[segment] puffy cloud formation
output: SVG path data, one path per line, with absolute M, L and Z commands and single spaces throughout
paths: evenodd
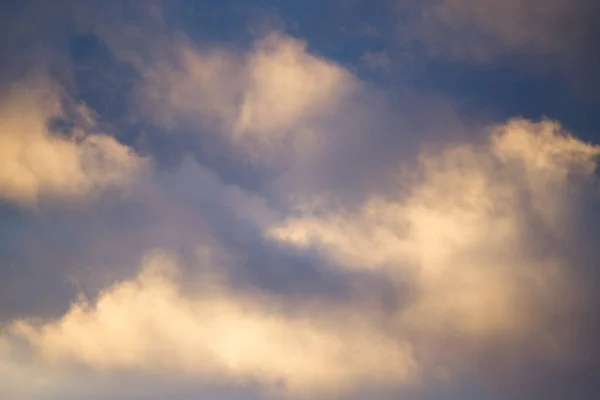
M 142 160 L 126 147 L 110 136 L 86 133 L 85 126 L 76 126 L 73 138 L 68 138 L 52 133 L 49 127 L 52 118 L 59 118 L 65 116 L 60 99 L 60 90 L 57 86 L 45 79 L 40 79 L 14 85 L 0 103 L 0 197 L 9 202 L 30 206 L 35 205 L 43 196 L 78 197 L 88 195 L 101 188 L 122 186 L 127 184 L 143 164 Z M 93 123 L 89 111 L 80 108 L 83 125 Z
M 560 54 L 584 31 L 565 20 L 582 12 L 583 0 L 568 5 L 563 1 L 539 2 L 409 1 L 405 39 L 419 48 L 401 47 L 406 54 L 393 53 L 384 24 L 367 38 L 347 16 L 332 19 L 323 12 L 323 25 L 306 34 L 320 50 L 352 59 L 363 53 L 363 65 L 389 71 L 389 76 L 356 69 L 384 85 L 362 81 L 351 70 L 321 56 L 304 42 L 281 33 L 263 36 L 247 49 L 208 44 L 204 25 L 245 30 L 238 21 L 210 14 L 207 2 L 137 1 L 70 2 L 64 7 L 31 0 L 22 9 L 36 9 L 36 17 L 9 25 L 39 27 L 0 47 L 42 48 L 36 57 L 5 58 L 13 63 L 3 83 L 49 53 L 57 57 L 41 63 L 81 99 L 73 101 L 48 81 L 29 81 L 3 93 L 0 114 L 0 198 L 25 208 L 0 207 L 0 357 L 0 397 L 18 400 L 262 398 L 366 398 L 421 399 L 464 398 L 556 399 L 597 397 L 599 335 L 597 147 L 566 134 L 557 122 L 516 119 L 490 129 L 490 139 L 481 142 L 482 104 L 464 108 L 436 95 L 394 85 L 396 62 L 412 62 L 423 48 L 432 54 L 481 61 L 515 53 Z M 112 137 L 96 133 L 100 123 L 155 159 L 153 170 L 131 183 L 145 162 Z M 350 5 L 361 25 L 382 17 L 381 4 L 357 1 Z M 129 195 L 92 202 L 85 201 L 112 187 L 129 188 Z M 437 80 L 431 73 L 445 75 L 444 65 L 425 66 L 423 78 Z M 194 257 L 199 243 L 210 249 L 211 258 Z M 140 256 L 158 247 L 167 253 L 152 253 L 136 268 Z M 65 206 L 31 208 L 58 199 Z M 301 16 L 294 32 L 303 32 Z M 76 107 L 79 100 L 95 108 Z
M 136 277 L 109 285 L 95 300 L 78 299 L 61 317 L 44 321 L 26 320 L 13 321 L 0 337 L 0 369 L 16 381 L 38 376 L 29 386 L 30 390 L 74 393 L 73 370 L 84 368 L 85 374 L 109 377 L 116 373 L 151 375 L 176 385 L 186 382 L 235 385 L 257 384 L 268 392 L 298 397 L 347 394 L 364 385 L 410 388 L 428 375 L 454 379 L 464 372 L 513 385 L 515 372 L 535 365 L 554 366 L 577 364 L 590 341 L 580 341 L 593 300 L 582 283 L 581 266 L 564 247 L 573 243 L 572 224 L 578 211 L 576 202 L 593 184 L 599 148 L 580 141 L 563 132 L 558 124 L 547 120 L 537 123 L 516 119 L 494 129 L 488 143 L 451 145 L 438 153 L 423 153 L 417 170 L 407 170 L 401 175 L 404 185 L 395 197 L 372 196 L 358 210 L 330 207 L 324 202 L 298 208 L 297 214 L 264 231 L 271 239 L 302 249 L 314 249 L 329 263 L 349 273 L 356 271 L 387 278 L 395 289 L 395 300 L 385 305 L 356 293 L 352 300 L 340 301 L 312 297 L 290 303 L 278 295 L 252 287 L 236 287 L 210 257 L 199 257 L 199 274 L 183 268 L 167 253 L 153 253 L 144 260 Z M 4 385 L 8 393 L 25 393 L 21 387 Z
M 67 314 L 57 321 L 41 324 L 23 321 L 14 323 L 10 331 L 14 337 L 26 339 L 40 356 L 42 365 L 55 369 L 65 368 L 73 362 L 101 371 L 140 371 L 162 375 L 169 372 L 194 380 L 245 384 L 255 382 L 277 392 L 303 394 L 341 393 L 362 383 L 398 383 L 411 379 L 417 367 L 407 345 L 377 329 L 367 311 L 345 306 L 315 304 L 295 311 L 285 310 L 276 298 L 264 294 L 237 292 L 227 285 L 219 275 L 204 275 L 192 291 L 182 289 L 178 283 L 180 270 L 174 260 L 164 253 L 154 253 L 145 260 L 137 278 L 116 284 L 103 291 L 94 303 L 83 301 L 74 304 Z
M 525 355 L 551 360 L 569 358 L 576 345 L 570 336 L 556 325 L 556 319 L 578 314 L 592 300 L 580 291 L 581 268 L 565 249 L 573 240 L 570 235 L 577 210 L 577 199 L 594 185 L 596 161 L 600 148 L 582 142 L 562 132 L 556 123 L 548 121 L 537 123 L 517 119 L 495 129 L 487 145 L 456 145 L 436 154 L 422 155 L 418 172 L 405 174 L 406 188 L 392 198 L 373 196 L 358 210 L 328 208 L 326 203 L 300 207 L 301 212 L 269 230 L 268 235 L 274 239 L 301 248 L 314 248 L 334 262 L 344 267 L 381 271 L 399 283 L 410 282 L 414 298 L 395 318 L 406 332 L 416 332 L 425 345 L 422 353 L 434 358 L 437 365 L 472 362 L 493 346 L 501 346 L 505 351 L 497 356 L 497 365 Z M 448 339 L 456 343 L 451 351 L 442 346 Z
M 332 112 L 357 84 L 351 74 L 339 65 L 309 53 L 305 42 L 282 34 L 272 33 L 257 42 L 250 51 L 244 54 L 220 48 L 200 49 L 188 42 L 178 45 L 175 54 L 175 62 L 161 60 L 153 67 L 145 71 L 144 101 L 148 110 L 161 125 L 169 128 L 180 124 L 220 131 L 235 145 L 242 147 L 246 155 L 256 160 L 266 156 L 272 156 L 277 149 L 285 148 L 286 143 L 297 149 L 310 148 L 316 128 L 314 121 Z

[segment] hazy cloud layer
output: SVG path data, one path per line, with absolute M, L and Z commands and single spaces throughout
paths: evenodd
M 405 17 L 399 25 L 400 34 L 406 39 L 420 41 L 428 53 L 435 56 L 447 56 L 478 62 L 488 62 L 500 57 L 531 54 L 557 56 L 567 62 L 570 57 L 579 56 L 580 47 L 592 27 L 587 17 L 598 10 L 592 1 L 537 0 L 523 1 L 519 0 L 498 2 L 491 0 L 478 1 L 474 0 L 432 0 L 415 2 L 409 1 L 397 1 L 397 7 Z

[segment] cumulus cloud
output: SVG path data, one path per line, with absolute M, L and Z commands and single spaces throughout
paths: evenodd
M 275 150 L 285 148 L 286 141 L 296 149 L 310 148 L 314 136 L 320 133 L 314 123 L 315 119 L 330 114 L 342 100 L 347 97 L 357 83 L 348 71 L 331 61 L 319 57 L 310 53 L 305 42 L 279 33 L 273 33 L 260 40 L 246 53 L 219 48 L 200 49 L 188 42 L 180 43 L 175 53 L 175 62 L 160 59 L 155 66 L 146 70 L 143 97 L 147 109 L 162 126 L 169 127 L 179 124 L 216 130 L 222 133 L 236 146 L 241 146 L 246 155 L 256 160 L 274 155 Z
M 15 322 L 4 337 L 3 345 L 11 337 L 26 340 L 38 356 L 38 367 L 43 364 L 51 371 L 79 364 L 97 371 L 135 371 L 162 376 L 173 373 L 197 381 L 246 384 L 256 382 L 272 391 L 291 394 L 341 393 L 362 383 L 397 383 L 411 379 L 417 368 L 407 345 L 377 329 L 370 316 L 356 308 L 314 304 L 295 311 L 284 310 L 276 299 L 264 294 L 238 291 L 228 285 L 218 271 L 203 276 L 193 290 L 183 290 L 179 283 L 179 269 L 176 262 L 167 254 L 158 252 L 151 255 L 143 262 L 139 275 L 134 279 L 118 283 L 104 291 L 94 303 L 80 300 L 60 320 L 39 324 L 26 321 Z
M 83 126 L 76 125 L 72 139 L 52 133 L 50 129 L 51 120 L 66 116 L 60 98 L 60 88 L 45 78 L 13 85 L 0 103 L 0 197 L 9 202 L 29 206 L 35 205 L 43 196 L 72 197 L 82 197 L 93 193 L 99 189 L 127 185 L 143 163 L 132 151 L 110 136 L 98 134 L 88 134 L 85 130 L 85 125 L 92 122 L 89 111 L 84 108 L 80 108 L 80 117 L 84 119 Z
M 39 213 L 22 213 L 11 207 L 0 207 L 0 214 L 10 222 L 0 227 L 0 303 L 9 304 L 0 311 L 0 384 L 0 392 L 18 400 L 79 399 L 199 398 L 213 385 L 242 388 L 240 397 L 374 398 L 362 390 L 389 387 L 396 399 L 402 391 L 426 391 L 429 383 L 474 384 L 499 386 L 524 389 L 512 398 L 580 398 L 573 389 L 599 371 L 590 354 L 598 352 L 597 226 L 597 148 L 567 134 L 557 122 L 516 119 L 493 128 L 488 142 L 476 143 L 449 103 L 397 88 L 390 94 L 356 78 L 340 64 L 316 55 L 303 41 L 278 33 L 265 36 L 246 49 L 198 43 L 166 27 L 175 20 L 157 8 L 126 2 L 79 5 L 79 30 L 97 35 L 98 53 L 83 81 L 115 62 L 115 87 L 130 102 L 115 125 L 131 143 L 140 130 L 192 152 L 212 152 L 193 140 L 210 136 L 232 145 L 221 150 L 237 160 L 186 158 L 175 170 L 158 168 L 145 176 L 127 198 L 81 211 L 46 209 Z M 43 80 L 13 86 L 0 103 L 0 197 L 7 202 L 31 207 L 49 198 L 88 200 L 103 189 L 128 186 L 145 162 L 112 137 L 96 133 L 97 124 L 88 109 L 65 102 L 58 86 Z M 582 11 L 563 2 L 485 2 L 433 0 L 411 3 L 418 16 L 405 27 L 430 53 L 480 61 L 515 52 L 558 54 L 582 32 L 565 20 Z M 218 256 L 190 261 L 190 250 L 202 242 L 220 250 Z M 364 54 L 363 61 L 375 68 L 391 69 L 385 52 Z M 264 177 L 239 169 L 238 158 L 269 166 Z M 427 143 L 433 138 L 440 151 L 423 151 L 416 166 L 411 164 L 416 142 Z M 152 253 L 136 268 L 135 258 L 155 247 L 169 248 L 169 253 Z M 72 285 L 75 281 L 88 296 L 74 300 Z M 100 104 L 110 97 L 97 92 L 85 94 Z M 122 93 L 119 84 L 141 83 L 130 93 Z M 58 132 L 55 118 L 68 122 L 68 132 Z M 146 22 L 128 24 L 127 12 Z M 452 397 L 440 392 L 415 398 Z M 140 105 L 144 115 L 128 115 Z M 156 157 L 171 150 L 160 147 Z
M 351 271 L 386 277 L 396 289 L 397 301 L 383 306 L 357 293 L 343 301 L 314 297 L 287 302 L 279 295 L 250 286 L 237 287 L 209 253 L 198 252 L 198 268 L 183 268 L 169 253 L 153 252 L 142 263 L 137 276 L 108 285 L 95 300 L 78 299 L 61 317 L 43 321 L 23 319 L 9 323 L 0 340 L 0 369 L 21 381 L 31 374 L 38 377 L 31 390 L 68 393 L 78 387 L 73 381 L 75 369 L 105 379 L 121 373 L 155 377 L 177 386 L 185 382 L 231 385 L 257 384 L 270 393 L 304 396 L 348 394 L 362 385 L 410 387 L 427 375 L 454 379 L 463 372 L 495 381 L 506 378 L 513 385 L 515 371 L 534 365 L 556 366 L 577 364 L 590 341 L 579 341 L 592 302 L 579 273 L 582 267 L 563 247 L 572 244 L 571 227 L 577 213 L 576 199 L 594 185 L 596 162 L 600 149 L 567 135 L 555 121 L 532 122 L 518 119 L 494 128 L 488 143 L 454 145 L 436 153 L 423 153 L 417 169 L 402 173 L 403 187 L 396 196 L 372 196 L 358 211 L 317 202 L 299 207 L 296 215 L 265 229 L 267 237 L 298 248 L 316 250 L 328 264 L 338 265 L 354 279 L 362 279 Z M 4 384 L 9 393 L 22 393 L 22 389 Z
M 267 233 L 271 238 L 301 248 L 315 248 L 324 256 L 344 267 L 381 271 L 397 282 L 411 282 L 415 299 L 395 318 L 405 332 L 417 332 L 425 346 L 422 350 L 425 358 L 434 357 L 438 366 L 472 363 L 496 345 L 504 351 L 495 353 L 497 366 L 509 361 L 514 368 L 516 360 L 525 354 L 551 362 L 570 357 L 575 346 L 570 335 L 556 325 L 556 318 L 565 318 L 582 310 L 591 299 L 580 293 L 579 271 L 584 267 L 571 258 L 564 247 L 573 240 L 569 238 L 579 196 L 585 196 L 595 183 L 594 173 L 600 148 L 582 142 L 562 132 L 558 124 L 548 121 L 536 123 L 517 119 L 495 129 L 487 145 L 464 144 L 447 148 L 439 153 L 422 155 L 417 172 L 405 173 L 403 180 L 405 188 L 393 197 L 371 196 L 358 211 L 330 206 L 318 202 L 302 206 L 296 215 L 271 228 Z M 455 343 L 452 351 L 440 344 L 448 340 Z

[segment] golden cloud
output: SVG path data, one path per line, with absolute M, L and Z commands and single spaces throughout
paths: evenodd
M 309 53 L 305 42 L 280 34 L 273 33 L 260 40 L 245 54 L 218 48 L 201 50 L 188 43 L 179 44 L 175 63 L 159 60 L 155 66 L 145 71 L 146 83 L 142 94 L 145 106 L 157 121 L 165 127 L 172 127 L 185 122 L 218 130 L 255 161 L 271 156 L 289 140 L 296 149 L 310 148 L 316 130 L 311 121 L 332 111 L 353 89 L 358 84 L 350 73 L 337 64 Z
M 87 134 L 83 128 L 77 128 L 73 138 L 61 137 L 50 132 L 48 125 L 51 118 L 64 116 L 60 98 L 60 88 L 46 79 L 39 79 L 13 86 L 0 104 L 0 196 L 8 201 L 29 206 L 35 205 L 43 195 L 55 196 L 78 197 L 87 195 L 98 189 L 127 185 L 143 163 L 131 150 L 109 136 L 97 134 Z M 84 113 L 84 117 L 89 118 L 89 114 Z
M 568 315 L 568 310 L 582 305 L 583 299 L 577 296 L 577 284 L 571 275 L 573 266 L 558 253 L 537 250 L 546 233 L 558 240 L 564 239 L 572 212 L 570 180 L 591 182 L 600 148 L 582 142 L 561 131 L 559 124 L 548 121 L 537 123 L 517 119 L 495 129 L 487 146 L 459 145 L 450 147 L 437 154 L 423 154 L 419 170 L 406 182 L 410 189 L 394 198 L 370 197 L 358 211 L 321 208 L 318 215 L 308 209 L 268 229 L 267 237 L 300 248 L 313 248 L 340 266 L 383 272 L 400 283 L 407 280 L 414 285 L 415 299 L 396 318 L 402 331 L 418 332 L 418 337 L 434 338 L 425 345 L 432 347 L 444 337 L 458 338 L 474 346 L 487 343 L 530 343 L 528 349 L 552 358 L 569 352 L 554 331 L 546 331 L 554 315 Z M 451 352 L 438 347 L 436 358 Z
M 258 382 L 270 390 L 292 394 L 341 393 L 363 383 L 395 383 L 407 381 L 413 377 L 417 368 L 409 346 L 377 329 L 370 321 L 368 313 L 347 307 L 327 306 L 286 313 L 273 297 L 237 292 L 223 283 L 223 279 L 206 277 L 193 293 L 184 292 L 177 282 L 179 269 L 175 261 L 164 253 L 154 253 L 145 260 L 136 279 L 116 284 L 103 292 L 94 304 L 79 301 L 59 320 L 42 325 L 24 321 L 13 323 L 11 330 L 13 336 L 25 338 L 41 357 L 41 362 L 55 369 L 73 362 L 82 364 L 100 371 L 141 371 L 161 374 L 173 372 L 197 381 L 240 383 Z
M 507 361 L 510 369 L 521 357 L 551 362 L 563 360 L 578 348 L 568 327 L 556 328 L 556 321 L 577 313 L 585 300 L 576 289 L 580 287 L 569 260 L 559 252 L 538 251 L 546 233 L 561 240 L 570 217 L 573 178 L 579 185 L 592 180 L 599 148 L 584 143 L 563 132 L 558 124 L 548 121 L 536 123 L 518 119 L 494 128 L 490 141 L 480 145 L 456 145 L 434 154 L 422 154 L 418 171 L 407 178 L 408 189 L 394 197 L 372 197 L 357 211 L 322 208 L 318 215 L 307 208 L 265 231 L 271 239 L 301 248 L 311 247 L 339 266 L 387 277 L 398 291 L 408 290 L 405 301 L 388 308 L 357 295 L 346 303 L 315 299 L 284 305 L 276 295 L 232 286 L 207 256 L 198 262 L 212 272 L 193 279 L 185 275 L 171 255 L 159 252 L 149 255 L 142 263 L 137 277 L 108 286 L 94 301 L 80 299 L 62 316 L 51 321 L 14 320 L 0 337 L 0 370 L 22 381 L 35 374 L 38 390 L 59 385 L 70 386 L 74 368 L 82 366 L 101 376 L 126 372 L 191 381 L 230 384 L 258 384 L 269 391 L 295 396 L 338 395 L 366 385 L 406 386 L 419 381 L 424 372 L 451 376 L 477 364 L 479 358 L 491 351 L 500 369 Z M 31 358 L 16 357 L 24 343 Z

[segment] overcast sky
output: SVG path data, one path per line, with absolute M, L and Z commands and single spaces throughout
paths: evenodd
M 0 400 L 364 400 L 590 400 L 600 398 L 600 189 L 598 171 L 600 149 L 599 6 L 595 0 L 8 0 L 0 5 Z

